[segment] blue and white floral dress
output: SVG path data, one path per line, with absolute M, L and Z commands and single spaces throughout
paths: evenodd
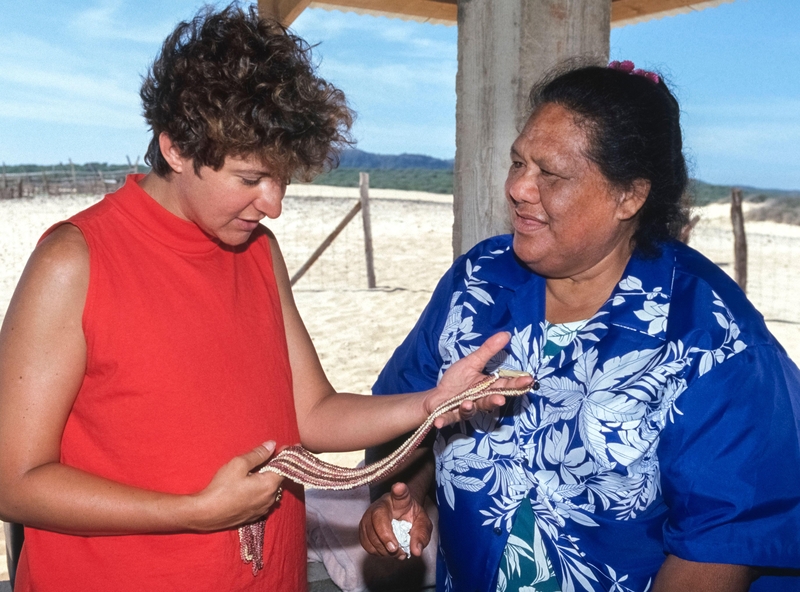
M 515 260 L 509 235 L 485 240 L 456 262 L 440 282 L 418 323 L 387 364 L 373 389 L 376 394 L 418 391 L 432 387 L 451 364 L 476 349 L 489 336 L 501 330 L 512 333 L 511 344 L 487 366 L 534 373 L 542 388 L 508 402 L 503 408 L 440 431 L 434 441 L 439 518 L 438 591 L 494 591 L 498 588 L 499 567 L 520 507 L 530 506 L 538 536 L 528 540 L 545 550 L 562 591 L 648 591 L 667 553 L 689 560 L 785 568 L 800 568 L 800 371 L 766 329 L 762 318 L 731 279 L 699 253 L 677 242 L 664 245 L 658 259 L 632 258 L 611 297 L 558 355 L 545 356 L 544 280 Z M 751 590 L 800 590 L 800 577 L 761 577 Z

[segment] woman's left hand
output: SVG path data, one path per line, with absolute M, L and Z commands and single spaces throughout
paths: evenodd
M 439 384 L 426 395 L 423 405 L 426 413 L 430 414 L 440 405 L 478 383 L 487 377 L 483 372 L 487 363 L 509 342 L 510 334 L 502 331 L 490 337 L 474 352 L 453 364 L 444 374 Z M 471 401 L 464 401 L 458 409 L 440 416 L 433 425 L 437 428 L 471 418 L 478 410 L 486 412 L 505 404 L 505 396 L 494 394 Z M 529 385 L 534 381 L 530 375 L 507 378 L 499 378 L 491 388 L 521 388 Z

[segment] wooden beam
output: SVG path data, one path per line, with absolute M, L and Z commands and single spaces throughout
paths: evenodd
M 258 6 L 259 14 L 263 17 L 270 17 L 275 19 L 285 26 L 289 26 L 305 9 L 309 7 L 311 0 L 258 0 Z
M 457 7 L 456 0 L 331 0 L 329 1 L 312 1 L 309 7 L 356 12 L 362 14 L 370 14 L 378 16 L 403 17 L 424 22 L 429 22 L 445 24 L 456 24 L 457 18 Z
M 457 0 L 314 0 L 306 4 L 310 7 L 332 10 L 352 11 L 357 13 L 391 17 L 403 17 L 424 22 L 432 22 L 448 24 L 457 24 Z M 701 10 L 735 0 L 611 0 L 612 4 L 611 21 L 615 27 L 681 13 Z M 280 3 L 280 0 L 259 0 L 259 6 L 263 3 Z
M 702 1 L 694 0 L 612 0 L 612 6 L 611 21 L 614 26 L 622 26 L 678 14 L 702 10 L 723 4 L 732 2 L 735 0 L 706 0 Z

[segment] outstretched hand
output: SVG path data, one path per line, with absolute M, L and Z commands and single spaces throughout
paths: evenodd
M 426 413 L 430 414 L 441 404 L 463 392 L 487 377 L 482 373 L 487 363 L 509 342 L 510 334 L 505 331 L 489 337 L 477 350 L 453 364 L 444 374 L 438 386 L 426 396 L 424 404 Z M 457 410 L 441 415 L 434 423 L 435 428 L 441 428 L 447 425 L 471 418 L 478 410 L 486 412 L 503 405 L 506 397 L 498 394 L 493 394 L 471 401 L 464 401 Z M 524 388 L 534 381 L 528 373 L 516 377 L 499 378 L 491 388 Z

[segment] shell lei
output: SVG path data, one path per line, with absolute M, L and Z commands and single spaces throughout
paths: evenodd
M 421 443 L 438 417 L 458 408 L 463 402 L 497 394 L 510 397 L 526 395 L 534 387 L 512 388 L 491 388 L 500 377 L 522 376 L 526 374 L 510 371 L 498 371 L 437 407 L 420 427 L 392 454 L 377 462 L 360 468 L 347 468 L 331 464 L 319 459 L 299 445 L 285 448 L 258 472 L 273 472 L 308 488 L 331 490 L 348 490 L 379 481 L 397 469 Z M 263 568 L 263 548 L 266 519 L 239 528 L 240 550 L 242 562 L 251 563 L 254 576 Z

